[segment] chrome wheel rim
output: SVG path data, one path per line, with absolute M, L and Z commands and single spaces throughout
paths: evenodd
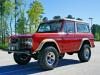
M 87 59 L 89 59 L 90 53 L 89 49 L 87 47 L 84 51 L 84 57 Z
M 47 64 L 51 66 L 52 65 L 55 63 L 55 54 L 53 52 L 49 52 L 46 57 L 46 60 Z

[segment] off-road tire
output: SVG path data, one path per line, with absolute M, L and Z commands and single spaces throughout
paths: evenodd
M 34 60 L 38 60 L 38 53 L 34 54 L 33 53 L 32 57 Z
M 78 53 L 78 58 L 80 59 L 81 62 L 88 62 L 90 60 L 91 57 L 91 49 L 90 49 L 90 46 L 88 44 L 84 44 Z M 87 50 L 87 52 L 85 52 Z M 88 53 L 87 53 L 88 52 Z M 87 53 L 87 54 L 86 53 Z
M 14 53 L 13 56 L 16 63 L 20 65 L 24 65 L 28 64 L 31 59 L 31 57 L 25 54 L 21 53 Z
M 60 60 L 63 59 L 64 55 L 65 57 L 65 53 L 61 54 L 60 53 L 59 58 Z
M 58 52 L 56 48 L 52 46 L 48 46 L 44 48 L 44 49 L 39 52 L 38 57 L 38 62 L 41 68 L 45 70 L 50 70 L 54 69 L 57 65 L 59 60 L 59 56 Z M 54 62 L 52 65 L 49 65 L 47 61 L 47 57 L 49 53 L 53 53 L 55 57 L 55 61 Z

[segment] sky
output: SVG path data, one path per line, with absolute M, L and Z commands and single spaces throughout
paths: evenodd
M 79 17 L 85 20 L 86 21 L 90 22 L 91 21 L 87 18 L 91 17 L 94 18 L 93 21 L 94 24 L 100 24 L 99 17 L 100 19 L 100 0 L 39 0 L 42 4 L 45 10 L 43 15 L 44 17 L 48 17 L 48 19 L 52 19 L 53 15 L 54 16 L 60 15 L 62 18 L 65 17 L 70 14 L 77 18 L 78 17 Z M 34 0 L 30 0 L 29 3 L 33 1 Z

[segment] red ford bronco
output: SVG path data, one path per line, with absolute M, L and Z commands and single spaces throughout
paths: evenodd
M 67 19 L 61 19 L 59 20 L 52 20 L 45 22 L 41 23 L 38 28 L 36 32 L 37 33 L 26 35 L 14 35 L 10 37 L 9 49 L 8 53 L 14 53 L 13 55 L 15 62 L 19 64 L 20 65 L 26 65 L 33 57 L 36 60 L 38 60 L 39 64 L 43 70 L 44 69 L 49 70 L 55 68 L 57 66 L 59 59 L 62 59 L 66 53 L 70 55 L 74 54 L 72 53 L 77 53 L 80 61 L 83 62 L 88 62 L 90 60 L 91 54 L 91 48 L 95 46 L 94 43 L 94 39 L 93 35 L 90 30 L 89 25 L 89 24 L 83 21 Z

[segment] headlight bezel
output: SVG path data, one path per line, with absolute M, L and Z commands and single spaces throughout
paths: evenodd
M 26 42 L 25 40 L 25 44 L 27 44 L 29 48 L 32 48 L 32 40 L 33 42 L 32 38 L 28 38 Z

